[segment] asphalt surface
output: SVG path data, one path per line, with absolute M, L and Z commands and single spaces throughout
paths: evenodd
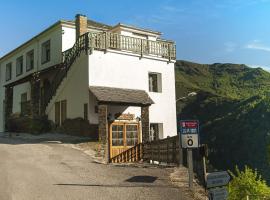
M 106 165 L 95 163 L 91 157 L 80 151 L 65 145 L 54 142 L 25 140 L 13 138 L 0 137 L 0 200 L 108 200 L 133 200 L 138 199 L 157 200 L 161 199 L 178 200 L 187 200 L 182 197 L 181 191 L 170 183 L 169 176 L 171 169 L 149 168 L 126 167 L 111 165 Z

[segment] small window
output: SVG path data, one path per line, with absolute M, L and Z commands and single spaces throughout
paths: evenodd
M 32 50 L 26 54 L 26 71 L 29 71 L 33 69 L 34 67 L 34 50 Z
M 22 95 L 21 93 L 21 102 L 27 102 L 27 93 L 23 93 Z
M 12 63 L 8 63 L 6 66 L 6 81 L 7 81 L 11 80 L 12 76 Z
M 22 74 L 23 72 L 23 56 L 22 56 L 18 58 L 17 57 L 16 64 L 16 76 L 18 76 Z
M 88 120 L 88 104 L 86 104 L 88 103 L 84 104 L 84 119 L 87 120 Z
M 152 92 L 157 92 L 161 93 L 162 91 L 162 77 L 160 73 L 149 73 L 149 91 Z
M 29 115 L 30 113 L 30 101 L 27 101 L 27 93 L 22 93 L 21 96 L 21 114 L 22 116 Z
M 152 141 L 158 140 L 162 138 L 163 138 L 163 124 L 161 123 L 151 123 L 150 125 L 149 140 Z
M 41 60 L 42 64 L 49 62 L 50 60 L 51 49 L 49 48 L 51 48 L 50 45 L 50 40 L 47 41 L 42 44 L 42 55 Z

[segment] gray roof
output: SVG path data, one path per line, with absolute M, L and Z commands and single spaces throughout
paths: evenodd
M 154 104 L 153 100 L 152 100 L 146 92 L 147 91 L 141 90 L 130 89 L 116 88 L 108 87 L 94 86 L 90 86 L 90 90 L 96 97 L 99 102 L 110 103 L 122 104 L 139 105 L 149 105 Z

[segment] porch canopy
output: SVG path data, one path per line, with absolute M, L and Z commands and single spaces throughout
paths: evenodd
M 154 103 L 154 102 L 144 90 L 127 89 L 121 88 L 106 87 L 98 86 L 90 86 L 90 90 L 97 99 L 100 104 L 119 104 L 124 105 L 145 106 L 149 106 Z

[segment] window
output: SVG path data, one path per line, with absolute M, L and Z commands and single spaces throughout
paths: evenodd
M 138 126 L 134 124 L 135 125 L 126 125 L 126 145 L 129 146 L 135 146 L 138 142 Z
M 88 120 L 88 104 L 86 104 L 88 103 L 84 104 L 84 119 L 87 120 Z
M 6 81 L 7 81 L 11 80 L 12 76 L 12 63 L 8 63 L 6 66 Z
M 124 146 L 124 125 L 113 125 L 112 128 L 112 146 Z
M 26 54 L 26 71 L 32 70 L 34 67 L 34 50 L 32 50 Z
M 152 141 L 158 140 L 162 138 L 163 138 L 163 124 L 161 123 L 151 123 L 150 125 L 149 140 Z
M 47 41 L 42 44 L 42 51 L 41 60 L 42 64 L 46 63 L 50 61 L 50 55 L 51 51 L 50 46 L 50 40 Z
M 26 102 L 27 100 L 27 93 L 23 93 L 22 95 L 21 93 L 21 102 Z
M 149 77 L 148 75 L 149 81 L 149 91 L 152 92 L 157 92 L 161 93 L 162 91 L 162 77 L 160 73 L 149 73 Z
M 27 93 L 22 93 L 21 96 L 21 115 L 24 116 L 30 114 L 30 103 L 31 102 L 27 101 Z
M 16 76 L 18 76 L 22 74 L 23 72 L 23 56 L 22 56 L 16 59 Z

